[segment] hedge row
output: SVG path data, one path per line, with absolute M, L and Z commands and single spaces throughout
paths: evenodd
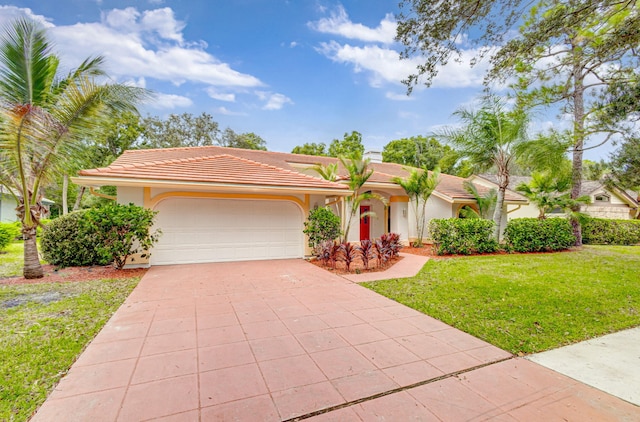
M 509 251 L 524 252 L 542 252 L 555 251 L 567 249 L 575 244 L 575 237 L 572 231 L 572 227 L 568 220 L 564 218 L 550 218 L 546 219 L 528 218 L 519 218 L 508 221 L 504 234 L 505 249 Z
M 429 230 L 436 248 L 437 255 L 452 254 L 463 254 L 465 255 L 483 253 L 488 253 L 497 251 L 499 246 L 497 241 L 493 237 L 493 233 L 495 224 L 492 220 L 476 219 L 460 219 L 454 218 L 450 219 L 432 219 L 429 225 Z
M 588 218 L 582 225 L 582 229 L 583 243 L 588 244 L 634 245 L 640 244 L 640 220 L 615 220 L 596 218 Z

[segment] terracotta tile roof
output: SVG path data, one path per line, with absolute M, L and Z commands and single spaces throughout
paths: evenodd
M 126 159 L 122 160 L 117 160 L 111 165 L 105 168 L 79 171 L 79 175 L 86 176 L 114 177 L 143 179 L 236 184 L 313 188 L 336 189 L 345 190 L 346 186 L 286 169 L 279 168 L 274 166 L 227 154 L 178 158 L 176 156 L 162 157 L 162 154 L 148 154 L 143 161 Z M 155 158 L 155 161 L 145 161 L 149 158 Z
M 326 181 L 315 175 L 313 171 L 303 169 L 317 164 L 326 165 L 339 162 L 339 175 L 346 176 L 347 172 L 337 158 L 266 151 L 230 148 L 214 146 L 177 148 L 130 150 L 125 152 L 108 167 L 99 169 L 80 171 L 79 176 L 119 177 L 200 182 L 247 184 L 282 186 L 314 187 L 345 190 L 344 185 Z M 464 190 L 463 183 L 465 179 L 451 175 L 441 174 L 437 192 L 452 200 L 473 200 L 473 196 Z M 410 174 L 405 166 L 393 163 L 371 163 L 374 173 L 368 181 L 372 183 L 393 184 L 392 177 L 405 177 Z M 507 199 L 513 201 L 520 201 L 525 199 L 517 194 L 508 192 Z M 481 194 L 485 193 L 488 189 L 478 185 L 478 189 Z

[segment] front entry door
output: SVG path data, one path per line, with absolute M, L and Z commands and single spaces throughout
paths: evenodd
M 370 240 L 370 215 L 366 215 L 360 219 L 360 240 Z M 361 216 L 366 213 L 370 212 L 370 206 L 360 206 L 360 214 Z

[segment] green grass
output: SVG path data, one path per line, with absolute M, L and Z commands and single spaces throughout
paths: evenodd
M 87 344 L 97 333 L 138 283 L 139 278 L 66 283 L 46 283 L 22 285 L 0 285 L 0 416 L 0 421 L 26 421 L 44 400 L 53 387 L 66 372 Z M 43 303 L 45 299 L 51 299 L 51 303 Z
M 0 277 L 17 276 L 22 275 L 23 265 L 24 243 L 21 241 L 10 244 L 4 251 L 0 252 Z
M 640 246 L 585 246 L 581 251 L 546 254 L 501 255 L 466 257 L 429 261 L 416 277 L 367 283 L 369 288 L 513 353 L 529 353 L 542 351 L 635 326 L 640 325 Z

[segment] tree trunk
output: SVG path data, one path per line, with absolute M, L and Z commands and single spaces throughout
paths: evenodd
M 86 188 L 85 186 L 81 186 L 78 191 L 77 197 L 73 207 L 73 211 L 76 211 L 80 209 L 81 203 L 82 198 L 85 192 Z
M 36 227 L 26 228 L 24 226 L 22 231 L 24 240 L 24 259 L 23 274 L 26 279 L 35 279 L 43 277 L 43 269 L 40 263 L 36 239 Z
M 573 104 L 574 134 L 574 141 L 572 161 L 572 181 L 571 198 L 575 200 L 581 196 L 582 169 L 583 159 L 584 137 L 584 122 L 585 118 L 584 109 L 584 95 L 583 74 L 584 70 L 580 59 L 581 57 L 580 50 L 575 47 L 572 52 L 574 56 L 573 76 L 574 90 L 572 98 Z M 571 223 L 576 240 L 575 246 L 582 246 L 582 235 L 580 222 L 575 218 L 571 218 Z M 573 212 L 580 212 L 580 204 L 577 204 L 571 208 Z
M 505 197 L 505 193 L 509 182 L 509 175 L 508 171 L 506 167 L 498 166 L 497 173 L 498 190 L 497 195 L 496 202 L 496 206 L 494 211 L 493 220 L 495 224 L 494 233 L 494 237 L 499 243 L 502 232 L 503 209 Z
M 62 214 L 64 215 L 68 214 L 68 184 L 69 180 L 67 174 L 66 174 L 64 175 L 63 176 L 62 197 Z

